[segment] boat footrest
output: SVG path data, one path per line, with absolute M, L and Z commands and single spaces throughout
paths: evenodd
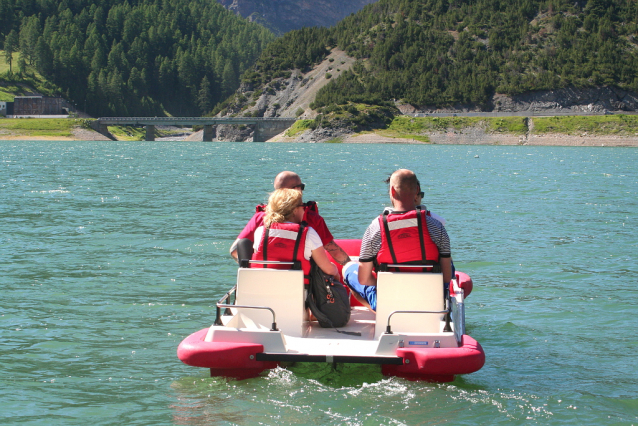
M 403 365 L 403 358 L 390 356 L 360 356 L 338 355 L 321 355 L 299 354 L 273 353 L 256 353 L 256 361 L 298 362 L 316 362 L 339 363 L 377 364 L 386 365 Z

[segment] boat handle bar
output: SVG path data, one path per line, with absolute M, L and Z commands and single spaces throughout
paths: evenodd
M 229 299 L 230 295 L 234 292 L 235 292 L 237 287 L 235 286 L 230 290 L 220 299 L 218 303 L 221 303 L 226 300 Z
M 302 270 L 301 262 L 297 261 L 284 261 L 262 260 L 252 260 L 242 259 L 240 263 L 240 267 L 245 268 L 249 268 L 250 264 L 273 265 L 283 265 L 287 266 L 291 265 L 293 270 Z
M 269 310 L 272 314 L 273 318 L 272 327 L 270 331 L 280 331 L 277 329 L 276 322 L 276 318 L 274 310 L 272 308 L 263 306 L 238 305 L 233 305 L 217 303 L 216 307 L 221 308 L 239 308 L 254 309 L 258 309 Z
M 405 314 L 403 313 L 420 314 L 449 314 L 451 310 L 447 309 L 449 310 L 437 311 L 403 311 L 399 310 L 391 312 L 388 316 L 388 320 L 386 329 L 385 334 L 393 334 L 392 330 L 391 332 L 390 320 L 393 315 L 398 313 Z
M 294 265 L 295 262 L 283 261 L 278 261 L 258 260 L 249 260 L 248 263 L 261 264 L 270 264 L 289 265 Z
M 410 268 L 430 269 L 434 268 L 435 265 L 415 265 L 397 264 L 387 264 L 387 267 L 391 267 Z
M 232 289 L 227 292 L 219 301 L 217 305 L 216 312 L 216 318 L 214 324 L 215 325 L 222 325 L 220 308 L 219 305 L 231 297 L 229 296 L 234 292 L 236 292 L 236 284 Z

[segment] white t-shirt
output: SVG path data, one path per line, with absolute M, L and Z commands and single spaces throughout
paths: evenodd
M 311 256 L 311 252 L 316 249 L 323 246 L 321 239 L 316 231 L 312 227 L 308 227 L 308 230 L 306 235 L 304 251 L 304 259 L 309 260 Z M 254 235 L 254 241 L 253 248 L 256 253 L 263 237 L 264 230 L 264 226 L 260 226 L 255 230 Z M 291 222 L 285 222 L 288 223 L 293 223 Z

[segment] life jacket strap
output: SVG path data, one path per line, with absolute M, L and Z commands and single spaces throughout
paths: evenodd
M 417 205 L 416 209 L 417 217 L 417 222 L 419 238 L 421 253 L 422 261 L 426 261 L 426 252 L 424 239 L 423 228 L 423 221 L 421 207 Z
M 300 225 L 294 247 L 292 261 L 294 262 L 293 269 L 294 270 L 300 270 L 301 268 L 301 262 L 297 260 L 297 256 L 300 244 L 304 229 L 306 225 L 305 222 L 302 221 Z
M 386 239 L 388 246 L 393 262 L 394 263 L 398 263 L 396 257 L 392 242 L 388 223 L 387 218 L 389 212 L 387 210 L 383 212 L 382 219 L 386 236 Z
M 270 227 L 269 226 L 265 228 L 265 230 L 262 243 L 263 251 L 263 260 L 266 261 L 268 260 L 268 249 L 267 251 L 268 245 Z M 262 266 L 263 268 L 267 268 L 268 267 L 266 263 L 265 262 Z

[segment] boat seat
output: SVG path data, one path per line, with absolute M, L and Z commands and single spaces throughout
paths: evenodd
M 443 277 L 441 273 L 387 272 L 377 272 L 377 303 L 375 333 L 376 340 L 386 331 L 389 315 L 395 311 L 444 311 L 444 292 Z M 395 313 L 390 320 L 391 329 L 394 334 L 401 333 L 441 333 L 443 314 L 409 313 Z
M 305 295 L 303 270 L 285 270 L 258 268 L 239 268 L 237 278 L 236 305 L 243 305 L 269 307 L 275 311 L 277 328 L 289 336 L 301 337 L 307 327 L 307 311 L 305 307 Z M 265 309 L 252 309 L 238 308 L 241 313 L 256 323 L 268 328 L 272 326 L 273 318 L 272 313 Z

